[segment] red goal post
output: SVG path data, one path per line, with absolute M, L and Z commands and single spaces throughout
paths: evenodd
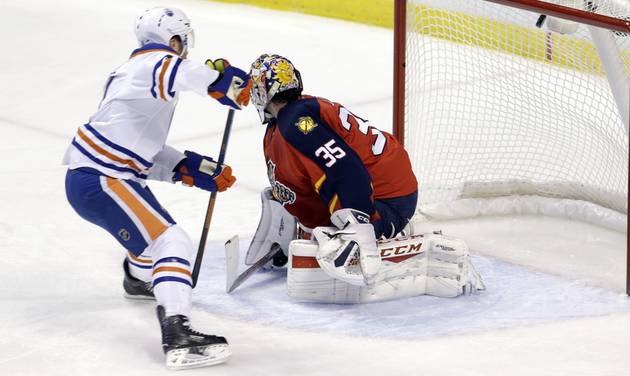
M 420 184 L 431 186 L 424 195 L 429 204 L 466 199 L 483 190 L 482 197 L 510 194 L 536 195 L 590 202 L 622 216 L 626 234 L 630 233 L 627 217 L 628 187 L 628 124 L 630 117 L 630 4 L 626 7 L 615 0 L 584 1 L 562 0 L 448 0 L 441 9 L 428 9 L 439 2 L 430 0 L 395 0 L 394 45 L 394 87 L 393 132 L 409 149 Z M 590 134 L 603 134 L 602 138 L 612 142 L 609 147 L 593 139 L 594 145 L 579 144 L 569 138 L 573 133 L 581 139 L 592 138 Z M 592 161 L 575 157 L 571 148 L 598 155 L 613 148 L 616 152 Z M 495 99 L 481 100 L 493 96 L 496 88 L 473 88 L 466 97 L 466 81 L 484 87 L 487 81 L 501 81 Z M 433 172 L 452 161 L 438 161 L 436 155 L 448 152 L 451 159 L 471 159 L 461 164 L 447 165 L 443 171 Z M 630 239 L 626 247 L 626 292 L 630 296 Z M 461 86 L 456 90 L 439 88 L 434 95 L 423 93 L 427 87 L 440 86 L 440 81 L 448 81 L 451 86 Z M 476 162 L 502 171 L 479 171 L 462 178 Z M 515 76 L 532 73 L 532 77 L 511 81 L 500 76 L 511 70 Z M 544 132 L 543 137 L 530 144 L 519 142 L 531 132 L 533 138 Z M 412 39 L 417 35 L 431 41 L 420 47 Z M 469 117 L 481 125 L 477 133 L 470 129 Z M 482 59 L 478 62 L 465 61 L 460 55 Z M 564 175 L 563 169 L 579 171 L 574 175 Z M 430 149 L 427 138 L 442 149 Z M 538 18 L 526 22 L 520 19 L 521 15 Z M 603 217 L 596 215 L 587 220 L 596 223 Z M 495 13 L 487 19 L 484 14 L 486 8 Z M 532 156 L 531 149 L 549 154 Z M 430 48 L 436 52 L 426 54 L 420 48 Z M 460 73 L 468 67 L 476 72 Z M 456 135 L 451 139 L 445 139 L 444 134 Z M 504 123 L 500 116 L 511 119 Z M 482 50 L 481 56 L 474 49 Z

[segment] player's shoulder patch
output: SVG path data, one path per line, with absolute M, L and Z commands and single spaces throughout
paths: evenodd
M 318 127 L 320 122 L 319 111 L 319 105 L 316 99 L 312 98 L 304 98 L 290 103 L 284 108 L 282 110 L 278 119 L 279 127 L 283 134 L 307 135 L 313 132 Z
M 306 135 L 313 131 L 318 125 L 318 123 L 310 116 L 300 116 L 295 124 L 299 131 Z

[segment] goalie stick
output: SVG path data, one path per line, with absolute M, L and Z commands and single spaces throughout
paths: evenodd
M 235 235 L 225 243 L 226 263 L 226 291 L 229 295 L 232 292 L 253 274 L 267 263 L 272 260 L 277 253 L 282 252 L 279 246 L 275 244 L 270 248 L 269 252 L 262 257 L 240 274 L 238 274 L 238 268 L 240 255 L 239 240 L 238 236 Z
M 212 192 L 209 200 L 203 227 L 193 270 L 192 275 L 192 288 L 196 287 L 203 257 L 209 229 L 215 204 L 217 193 L 216 191 Z M 235 110 L 230 108 L 228 114 L 224 131 L 219 155 L 218 157 L 217 166 L 222 165 L 224 161 L 234 116 Z

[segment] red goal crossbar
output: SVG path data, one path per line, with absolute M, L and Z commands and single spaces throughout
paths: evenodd
M 405 141 L 405 90 L 406 46 L 406 24 L 407 0 L 395 0 L 394 19 L 394 60 L 393 115 L 393 134 L 403 145 Z M 596 13 L 537 0 L 485 0 L 495 3 L 547 15 L 566 19 L 593 26 L 630 34 L 630 20 L 624 20 Z M 626 247 L 626 292 L 630 297 L 630 237 L 627 236 Z M 627 225 L 627 234 L 630 234 L 630 221 Z M 630 157 L 628 167 L 630 172 Z M 630 173 L 629 175 L 629 187 L 630 185 Z

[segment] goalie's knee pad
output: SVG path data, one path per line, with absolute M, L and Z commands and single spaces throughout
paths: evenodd
M 261 194 L 262 210 L 261 217 L 256 232 L 248 249 L 245 260 L 245 264 L 249 265 L 253 264 L 270 251 L 270 250 L 276 243 L 288 256 L 289 243 L 296 238 L 297 226 L 295 218 L 289 213 L 284 208 L 281 203 L 273 199 L 271 188 L 266 188 Z
M 321 269 L 317 260 L 318 243 L 299 239 L 291 242 L 290 249 L 287 285 L 289 296 L 297 300 L 337 303 L 364 303 L 403 298 L 425 294 L 441 297 L 454 297 L 484 289 L 483 282 L 470 261 L 466 244 L 460 240 L 432 234 L 380 241 L 378 247 L 382 262 L 382 266 L 373 284 L 366 286 L 356 286 L 333 277 Z

